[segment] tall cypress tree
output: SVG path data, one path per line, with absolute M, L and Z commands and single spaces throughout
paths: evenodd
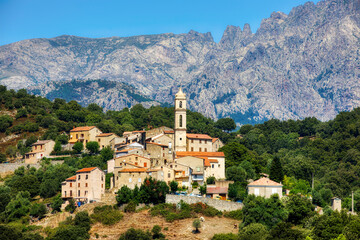
M 284 175 L 282 165 L 278 156 L 275 156 L 271 164 L 270 169 L 270 179 L 277 182 L 282 182 L 284 177 Z

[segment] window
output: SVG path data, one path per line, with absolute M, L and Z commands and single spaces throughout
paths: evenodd
M 277 194 L 278 192 L 277 193 L 277 188 L 272 188 L 272 194 Z
M 141 178 L 138 178 L 138 182 L 141 183 Z
M 133 182 L 132 181 L 132 178 L 129 178 L 129 183 Z
M 204 151 L 207 152 L 207 148 L 204 148 Z
M 103 181 L 104 175 L 101 175 L 101 181 Z
M 72 197 L 72 190 L 70 190 L 70 197 Z
M 138 165 L 138 162 L 135 162 L 135 165 Z
M 182 101 L 180 101 L 179 104 L 179 108 L 182 108 Z
M 199 152 L 203 151 L 201 150 L 203 149 L 199 148 Z
M 65 192 L 65 198 L 67 194 L 67 193 L 65 190 L 64 194 Z
M 85 187 L 88 187 L 88 183 L 85 183 Z
M 78 190 L 78 198 L 80 195 L 80 190 Z
M 202 142 L 202 140 L 199 140 L 200 145 Z
M 76 139 L 78 139 L 78 134 L 76 134 Z
M 259 189 L 257 188 L 255 188 L 254 191 L 255 196 L 258 196 L 259 194 Z
M 98 142 L 100 142 L 100 139 L 98 139 Z
M 194 150 L 194 148 L 192 146 L 191 149 L 192 153 Z
M 207 140 L 204 140 L 204 143 L 207 144 Z
M 85 196 L 87 196 L 88 191 L 85 191 Z
M 212 164 L 212 168 L 214 168 L 214 164 Z
M 135 160 L 138 160 L 138 157 L 135 157 Z
M 163 157 L 165 157 L 165 153 L 163 153 Z
M 85 179 L 88 179 L 88 175 L 86 175 Z
M 72 183 L 70 183 L 70 187 L 72 187 Z
M 81 175 L 78 175 L 78 180 L 82 179 L 81 178 Z
M 101 184 L 101 188 L 103 188 L 103 184 Z
M 144 166 L 145 167 L 147 167 L 147 163 L 145 161 Z
M 192 144 L 194 142 L 192 138 L 191 141 Z
M 179 126 L 182 127 L 183 126 L 182 121 L 183 118 L 181 114 L 179 117 Z
M 78 187 L 80 187 L 80 183 L 78 183 Z
M 168 178 L 172 177 L 171 176 L 171 173 L 168 173 Z
M 180 138 L 180 142 L 182 139 L 183 138 Z
M 102 148 L 104 148 L 104 145 L 102 145 Z

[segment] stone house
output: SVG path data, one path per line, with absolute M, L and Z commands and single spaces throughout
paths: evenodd
M 97 127 L 93 126 L 85 126 L 83 127 L 77 127 L 71 130 L 70 131 L 70 138 L 69 143 L 72 145 L 76 143 L 76 142 L 80 142 L 83 143 L 85 149 L 87 143 L 91 141 L 97 141 L 96 135 L 97 136 L 102 133 Z
M 174 169 L 174 171 L 175 177 L 174 175 L 175 181 L 177 181 L 180 186 L 191 187 L 192 177 L 191 179 L 192 173 L 192 169 L 188 166 L 184 164 L 182 164 L 178 162 L 174 162 L 167 165 L 172 169 Z
M 186 134 L 187 142 L 187 151 L 194 152 L 212 152 L 212 139 L 209 135 L 203 134 L 192 134 L 188 133 Z
M 263 177 L 251 183 L 250 182 L 247 186 L 249 196 L 250 194 L 254 194 L 255 196 L 259 196 L 267 198 L 271 198 L 269 197 L 274 194 L 278 194 L 280 198 L 283 196 L 282 189 L 283 191 L 283 185 L 274 181 L 273 181 L 266 177 Z
M 38 141 L 31 145 L 31 152 L 25 154 L 25 163 L 28 164 L 35 164 L 44 157 L 49 157 L 54 148 L 55 144 L 56 143 L 52 140 L 45 140 L 39 141 L 38 139 Z
M 72 198 L 80 201 L 84 201 L 88 202 L 93 201 L 101 201 L 102 196 L 105 192 L 105 174 L 102 170 L 97 167 L 91 167 L 89 168 L 84 168 L 76 172 L 76 175 L 69 178 L 62 182 L 62 186 L 61 195 L 63 199 L 67 199 Z
M 172 131 L 174 130 L 170 128 L 165 126 L 161 126 L 161 127 L 151 129 L 146 131 L 146 140 L 150 140 L 149 139 L 160 134 L 162 134 L 166 131 Z
M 169 145 L 152 142 L 147 142 L 146 145 L 146 151 L 148 152 L 151 159 L 158 160 L 155 165 L 163 165 L 169 162 L 172 162 L 173 160 L 173 155 L 171 149 L 169 149 Z
M 151 161 L 150 159 L 139 155 L 133 154 L 129 154 L 127 155 L 121 156 L 110 160 L 107 162 L 107 166 L 108 166 L 107 170 L 109 173 L 114 172 L 115 172 L 116 169 L 127 168 L 128 168 L 126 164 L 132 164 L 136 166 L 141 167 L 147 168 L 151 167 Z
M 135 148 L 126 148 L 115 152 L 115 158 L 116 158 L 127 155 L 134 154 L 142 156 L 144 156 L 144 154 L 145 154 L 143 149 Z
M 176 159 L 175 163 L 179 163 L 189 167 L 190 169 L 191 167 L 191 177 L 190 175 L 191 180 L 190 184 L 195 181 L 202 185 L 206 180 L 204 172 L 204 159 L 197 157 L 189 156 L 186 156 Z
M 224 146 L 223 142 L 218 138 L 213 138 L 212 141 L 212 150 L 213 152 L 217 152 L 219 149 L 220 148 Z
M 109 145 L 111 149 L 114 149 L 115 144 L 120 143 L 124 143 L 125 141 L 125 139 L 120 137 L 113 133 L 102 133 L 98 135 L 97 134 L 96 139 L 100 147 L 100 151 L 101 150 Z
M 176 161 L 177 163 L 180 158 L 186 157 L 190 157 L 189 156 L 202 159 L 203 160 L 203 164 L 202 164 L 204 171 L 203 169 L 204 174 L 203 177 L 205 181 L 208 177 L 213 176 L 217 179 L 225 179 L 225 156 L 223 152 L 193 152 L 189 151 L 191 152 L 176 152 Z M 194 172 L 198 172 L 196 168 L 193 167 L 193 165 L 189 165 L 193 170 Z M 186 164 L 190 164 L 190 162 L 187 163 L 182 160 L 180 162 L 186 165 Z
M 217 180 L 216 179 L 215 184 L 208 184 L 207 187 L 207 197 L 214 198 L 218 198 L 222 200 L 224 200 L 228 199 L 228 192 L 229 184 L 233 184 L 234 182 L 235 181 L 221 180 Z

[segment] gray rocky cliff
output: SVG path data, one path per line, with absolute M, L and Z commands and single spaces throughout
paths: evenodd
M 76 79 L 103 79 L 126 83 L 133 86 L 142 94 L 156 101 L 172 103 L 174 93 L 179 85 L 183 85 L 192 110 L 198 111 L 214 118 L 231 116 L 239 123 L 257 123 L 271 118 L 286 119 L 295 119 L 314 116 L 322 120 L 329 120 L 339 112 L 349 110 L 360 105 L 360 0 L 326 0 L 315 4 L 310 2 L 294 8 L 288 15 L 276 11 L 267 19 L 263 20 L 259 29 L 253 34 L 248 23 L 242 28 L 228 25 L 220 42 L 215 43 L 210 33 L 200 33 L 192 30 L 186 34 L 165 34 L 129 37 L 125 38 L 117 37 L 94 39 L 71 36 L 62 36 L 50 39 L 29 39 L 0 47 L 0 83 L 16 89 L 27 87 L 35 88 L 49 82 Z M 112 107 L 111 100 L 104 100 L 108 109 Z

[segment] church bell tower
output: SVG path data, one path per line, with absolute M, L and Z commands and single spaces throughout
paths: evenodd
M 181 86 L 178 92 L 175 96 L 175 118 L 174 139 L 174 143 L 175 151 L 186 151 L 186 96 L 182 91 Z

